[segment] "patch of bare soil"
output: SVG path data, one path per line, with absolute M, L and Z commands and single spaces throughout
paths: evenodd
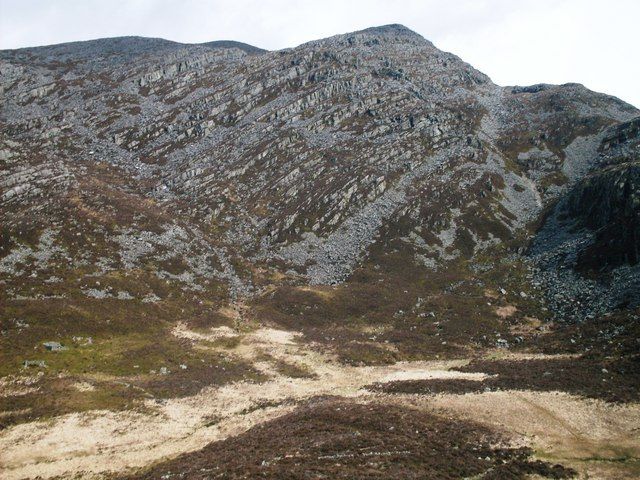
M 259 478 L 286 479 L 328 478 L 335 479 L 367 478 L 372 479 L 455 479 L 473 477 L 488 479 L 519 479 L 535 474 L 545 478 L 572 478 L 576 473 L 571 469 L 530 458 L 531 450 L 524 448 L 510 448 L 503 437 L 488 428 L 475 423 L 454 420 L 410 408 L 379 403 L 358 403 L 352 400 L 327 398 L 313 401 L 280 418 L 259 425 L 236 437 L 211 444 L 197 452 L 186 454 L 128 479 L 206 479 L 210 478 L 233 479 Z
M 497 307 L 496 309 L 496 313 L 500 318 L 505 319 L 511 316 L 517 311 L 517 307 L 516 307 L 512 305 L 505 305 L 507 306 Z
M 443 393 L 460 394 L 480 392 L 484 390 L 483 382 L 478 380 L 458 379 L 427 379 L 423 380 L 417 380 L 395 381 L 383 383 L 382 382 L 371 385 L 367 387 L 370 391 L 393 394 L 409 394 L 434 395 Z

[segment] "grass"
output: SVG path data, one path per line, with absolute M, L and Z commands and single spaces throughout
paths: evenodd
M 274 356 L 266 352 L 267 351 L 256 350 L 257 355 L 255 356 L 254 360 L 258 362 L 262 362 L 270 364 L 279 374 L 286 377 L 299 379 L 306 378 L 316 378 L 316 374 L 306 364 L 295 362 L 289 362 L 283 359 Z
M 239 334 L 235 336 L 224 336 L 217 338 L 214 340 L 208 340 L 200 341 L 199 344 L 204 347 L 215 349 L 232 350 L 236 348 L 240 345 L 242 338 Z
M 546 462 L 555 463 L 559 462 L 566 463 L 575 468 L 576 470 L 585 472 L 585 478 L 600 478 L 633 479 L 640 478 L 640 459 L 634 456 L 634 454 L 626 449 L 621 449 L 617 448 L 613 445 L 609 444 L 606 448 L 606 452 L 600 452 L 588 457 L 570 458 L 566 458 L 549 451 L 538 449 L 534 450 L 534 457 Z
M 165 327 L 157 330 L 104 337 L 97 337 L 92 344 L 83 346 L 76 343 L 69 337 L 59 339 L 69 349 L 61 352 L 47 352 L 39 343 L 27 354 L 21 354 L 14 349 L 3 348 L 1 365 L 5 373 L 20 377 L 41 372 L 37 392 L 22 396 L 4 396 L 0 402 L 0 411 L 8 412 L 3 420 L 4 424 L 75 411 L 94 409 L 111 409 L 115 410 L 139 406 L 141 400 L 150 397 L 168 398 L 195 394 L 206 386 L 219 385 L 241 380 L 248 381 L 260 381 L 265 380 L 250 364 L 239 358 L 214 351 L 196 349 L 188 342 L 175 338 Z M 24 370 L 20 365 L 23 358 L 45 360 L 46 368 L 31 367 Z M 74 389 L 73 384 L 79 382 L 88 382 L 94 386 L 93 390 L 80 392 Z M 10 413 L 17 412 L 25 408 L 29 410 L 22 414 Z M 162 375 L 163 367 L 168 373 Z
M 131 201 L 111 190 L 103 192 L 98 182 L 96 197 L 72 196 L 69 208 L 80 212 L 77 223 L 61 230 L 59 240 L 73 257 L 84 250 L 91 252 L 87 265 L 73 267 L 56 261 L 31 279 L 31 270 L 10 282 L 14 293 L 30 298 L 15 301 L 5 292 L 0 294 L 0 376 L 37 374 L 38 368 L 22 369 L 23 360 L 45 360 L 41 389 L 22 400 L 11 396 L 6 407 L 13 413 L 28 405 L 30 412 L 11 421 L 92 408 L 135 408 L 147 396 L 166 397 L 190 395 L 207 386 L 239 380 L 260 381 L 261 377 L 250 365 L 232 354 L 242 336 L 221 338 L 212 342 L 213 350 L 199 349 L 171 335 L 171 330 L 179 320 L 195 331 L 221 326 L 233 326 L 234 320 L 221 308 L 228 306 L 228 294 L 223 284 L 212 280 L 202 292 L 184 290 L 180 284 L 157 278 L 153 262 L 133 270 L 113 270 L 102 274 L 91 264 L 101 256 L 115 257 L 118 247 L 107 240 L 112 229 L 136 222 L 139 228 L 152 228 L 145 223 L 161 223 L 165 217 L 155 216 L 153 203 L 144 203 L 116 213 L 99 205 L 115 196 L 118 203 Z M 435 272 L 414 264 L 414 250 L 398 239 L 410 225 L 399 223 L 382 232 L 381 241 L 372 247 L 366 260 L 344 285 L 332 287 L 301 287 L 286 284 L 288 277 L 241 262 L 235 265 L 258 281 L 271 286 L 268 293 L 249 302 L 243 325 L 266 324 L 303 332 L 306 340 L 335 355 L 344 363 L 356 365 L 380 365 L 405 360 L 467 357 L 477 348 L 492 347 L 497 333 L 508 339 L 511 324 L 526 315 L 539 315 L 534 293 L 526 289 L 525 266 L 514 262 L 496 265 L 480 275 L 471 271 L 469 259 L 460 259 Z M 312 374 L 302 365 L 273 360 L 274 366 L 282 375 L 305 379 Z M 22 228 L 21 242 L 38 244 L 38 222 L 12 227 L 10 238 Z M 114 295 L 123 290 L 136 299 L 88 298 L 82 291 L 92 287 Z M 519 312 L 507 322 L 495 316 L 495 307 L 517 302 Z M 507 288 L 509 294 L 487 306 L 485 289 Z M 70 348 L 62 352 L 45 352 L 42 342 L 59 341 Z M 171 257 L 163 267 L 176 273 L 185 267 L 180 257 Z M 78 392 L 73 383 L 91 381 L 95 388 L 90 392 Z M 159 298 L 156 303 L 145 303 L 140 300 L 149 294 Z M 47 391 L 60 392 L 54 404 L 47 397 Z M 92 344 L 74 341 L 73 337 L 92 337 Z M 96 183 L 115 173 L 107 170 L 98 175 Z M 473 261 L 492 263 L 493 253 Z M 59 277 L 59 283 L 43 283 L 42 278 Z M 518 291 L 527 291 L 527 299 L 519 298 Z M 171 373 L 160 375 L 162 366 Z
M 315 378 L 316 376 L 307 365 L 290 363 L 280 359 L 275 359 L 275 368 L 277 372 L 284 376 L 292 378 Z
M 38 381 L 36 385 L 38 391 L 23 395 L 7 396 L 0 397 L 0 429 L 15 424 L 37 420 L 45 420 L 52 417 L 69 413 L 100 409 L 118 410 L 131 409 L 145 409 L 142 402 L 146 397 L 144 392 L 136 388 L 130 383 L 107 380 L 90 379 L 91 390 L 80 390 L 75 385 L 80 381 L 87 381 L 74 377 L 55 378 L 47 376 Z

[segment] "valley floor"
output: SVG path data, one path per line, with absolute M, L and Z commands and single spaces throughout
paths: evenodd
M 349 366 L 301 341 L 298 332 L 262 327 L 241 335 L 226 326 L 197 332 L 180 323 L 172 333 L 202 349 L 222 340 L 234 343 L 234 353 L 251 363 L 269 380 L 233 383 L 219 387 L 208 387 L 193 396 L 163 400 L 148 399 L 143 408 L 118 412 L 96 410 L 59 416 L 52 419 L 19 424 L 0 431 L 0 479 L 9 480 L 28 478 L 86 478 L 131 475 L 147 478 L 252 478 L 258 475 L 270 478 L 303 478 L 303 471 L 315 478 L 353 478 L 360 475 L 370 478 L 527 478 L 532 475 L 553 478 L 636 478 L 640 473 L 640 404 L 636 401 L 617 403 L 542 388 L 524 389 L 497 388 L 495 382 L 502 374 L 488 374 L 468 367 L 472 359 L 411 362 L 380 366 Z M 527 369 L 535 361 L 579 360 L 567 355 L 520 354 L 494 350 L 487 357 Z M 535 372 L 543 377 L 556 375 L 550 372 Z

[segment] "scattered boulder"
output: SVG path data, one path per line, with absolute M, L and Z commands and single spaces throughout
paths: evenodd
M 53 341 L 47 341 L 49 342 L 44 342 L 43 345 L 47 351 L 51 351 L 54 352 L 59 351 L 63 351 L 68 349 L 68 347 L 63 346 L 61 343 Z

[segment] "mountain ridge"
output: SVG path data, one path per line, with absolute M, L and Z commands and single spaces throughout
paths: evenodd
M 195 46 L 215 44 L 221 42 L 229 42 L 235 44 L 246 45 L 253 49 L 267 52 L 268 50 L 242 42 L 234 40 L 215 40 L 193 43 L 188 43 L 171 40 L 159 37 L 149 37 L 137 35 L 122 35 L 124 36 L 102 37 L 93 39 L 63 42 L 51 44 L 12 48 L 13 49 L 0 49 L 0 51 L 13 52 L 23 50 L 48 49 L 55 47 L 60 47 L 81 46 L 81 44 L 112 43 L 121 43 L 129 40 L 167 43 L 185 46 Z M 417 37 L 424 39 L 421 35 L 405 26 L 400 24 L 385 24 L 351 32 L 341 33 L 320 39 L 301 43 L 298 47 L 309 43 L 320 42 L 331 38 L 351 35 L 373 33 L 401 33 L 405 35 Z M 284 50 L 297 47 L 285 47 Z
M 232 40 L 217 40 L 195 43 L 186 43 L 158 37 L 149 37 L 134 35 L 125 35 L 127 36 L 104 37 L 93 39 L 66 42 L 8 49 L 0 49 L 0 52 L 11 52 L 16 53 L 30 51 L 42 51 L 47 50 L 51 51 L 68 49 L 72 47 L 82 47 L 101 46 L 110 48 L 125 45 L 129 42 L 133 43 L 163 44 L 167 46 L 180 46 L 184 47 L 195 46 L 209 46 L 212 48 L 235 48 L 244 49 L 257 52 L 267 52 L 267 50 L 243 42 Z

